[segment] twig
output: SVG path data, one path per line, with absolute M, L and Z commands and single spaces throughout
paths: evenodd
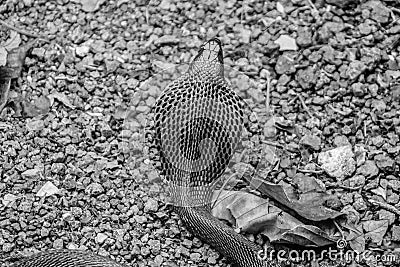
M 303 98 L 299 93 L 298 96 L 298 97 L 300 100 L 304 110 L 306 111 L 309 116 L 313 118 L 314 117 L 311 113 L 309 109 L 305 103 L 304 99 Z
M 317 8 L 315 6 L 312 2 L 311 0 L 308 0 L 309 5 L 313 8 L 311 9 L 313 9 L 318 12 Z
M 288 106 L 289 105 L 296 101 L 298 97 L 298 95 L 296 95 L 293 99 L 288 102 Z
M 355 187 L 351 187 L 347 186 L 337 183 L 326 182 L 325 185 L 328 187 L 337 187 L 347 190 L 352 191 L 356 191 L 362 188 L 363 188 L 364 185 L 357 186 Z
M 328 104 L 327 106 L 337 113 L 338 113 L 343 116 L 349 115 L 345 112 L 340 110 L 339 110 L 333 107 L 332 105 Z
M 369 199 L 368 201 L 372 204 L 376 205 L 386 210 L 396 214 L 396 215 L 400 216 L 400 210 L 399 210 L 395 207 L 389 204 L 378 201 L 373 199 Z
M 339 231 L 341 235 L 343 240 L 345 240 L 345 235 L 342 229 L 338 224 L 334 218 L 333 223 L 334 223 L 336 227 Z
M 283 149 L 290 152 L 294 153 L 298 153 L 298 151 L 296 151 L 286 146 L 281 145 L 281 144 L 265 140 L 262 140 L 261 142 L 268 145 L 276 147 L 280 149 Z
M 269 73 L 267 75 L 267 85 L 266 102 L 266 107 L 267 115 L 271 114 L 270 113 L 270 93 L 271 81 Z
M 284 146 L 278 143 L 270 142 L 271 141 L 262 140 L 262 143 L 270 145 L 278 148 L 282 149 L 286 148 Z
M 297 167 L 297 171 L 304 173 L 310 173 L 317 174 L 321 174 L 325 171 L 323 170 L 314 170 L 298 169 Z
M 17 28 L 9 24 L 2 20 L 0 20 L 0 24 L 7 28 L 15 31 L 21 34 L 31 37 L 36 38 L 41 38 L 42 40 L 42 37 L 36 34 L 31 33 L 27 31 Z
M 390 9 L 394 12 L 399 13 L 400 15 L 400 9 L 392 7 Z

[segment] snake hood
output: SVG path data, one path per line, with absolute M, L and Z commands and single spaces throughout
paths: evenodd
M 208 204 L 211 200 L 212 192 L 215 184 L 226 168 L 231 159 L 242 132 L 243 124 L 243 101 L 238 97 L 224 78 L 222 43 L 215 37 L 203 44 L 185 74 L 168 85 L 154 106 L 156 136 L 155 140 L 161 163 L 161 170 L 169 187 L 168 192 L 177 205 L 194 206 Z

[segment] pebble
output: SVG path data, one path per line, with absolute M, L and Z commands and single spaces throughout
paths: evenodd
M 351 146 L 344 146 L 336 148 L 323 152 L 319 153 L 318 158 L 318 163 L 320 164 L 321 168 L 325 170 L 329 175 L 336 178 L 340 180 L 353 174 L 355 170 L 355 165 L 354 154 Z
M 154 212 L 158 211 L 158 201 L 152 198 L 149 198 L 146 202 L 144 208 L 145 212 L 151 211 L 149 212 Z
M 26 127 L 28 131 L 39 131 L 44 129 L 45 125 L 43 120 L 39 119 L 34 119 L 36 120 L 28 120 L 26 124 Z
M 64 241 L 61 239 L 57 239 L 55 240 L 54 240 L 53 244 L 53 248 L 56 249 L 62 249 L 64 246 Z
M 374 157 L 374 161 L 375 161 L 377 166 L 379 169 L 388 171 L 392 169 L 395 164 L 394 160 L 391 158 L 386 154 L 379 154 Z
M 59 190 L 52 182 L 48 181 L 42 186 L 36 194 L 36 196 L 41 197 L 54 195 L 59 193 Z
M 86 187 L 85 192 L 86 193 L 94 196 L 102 194 L 105 191 L 102 185 L 98 183 L 91 183 Z
M 316 151 L 320 150 L 321 146 L 321 138 L 317 137 L 319 136 L 311 135 L 305 135 L 305 136 L 301 138 L 300 143 L 301 144 L 307 147 L 309 147 L 313 150 Z
M 106 234 L 102 233 L 98 233 L 95 238 L 95 242 L 98 244 L 102 244 L 107 240 L 108 236 Z
M 28 179 L 38 179 L 40 174 L 41 170 L 37 168 L 33 168 L 35 169 L 30 169 L 25 171 L 21 174 L 23 178 Z
M 370 160 L 366 160 L 364 164 L 359 167 L 358 166 L 357 173 L 358 173 L 368 178 L 377 176 L 379 172 L 379 170 L 374 161 Z
M 279 74 L 290 74 L 295 73 L 296 69 L 294 65 L 295 62 L 286 55 L 281 55 L 278 59 L 276 64 L 275 67 L 275 71 Z
M 392 227 L 392 240 L 398 242 L 400 241 L 400 226 L 396 225 L 395 225 L 393 226 Z
M 75 49 L 77 55 L 83 58 L 84 57 L 88 55 L 90 48 L 87 46 L 80 46 L 76 47 L 76 51 Z
M 34 49 L 33 47 L 31 54 L 38 57 L 38 58 L 43 59 L 46 51 L 43 47 L 38 47 L 40 48 L 35 47 Z

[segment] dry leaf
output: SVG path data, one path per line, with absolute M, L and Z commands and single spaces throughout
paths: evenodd
M 337 240 L 337 238 L 333 238 L 329 236 L 319 228 L 315 226 L 309 225 L 301 225 L 284 233 L 280 239 L 276 240 L 276 242 L 281 243 L 296 244 L 307 247 L 321 247 L 334 244 Z
M 359 253 L 362 253 L 365 249 L 365 237 L 363 231 L 362 226 L 361 224 L 354 227 L 354 231 L 350 229 L 350 233 L 347 237 L 346 239 L 349 243 L 350 247 L 355 251 Z
M 213 215 L 218 218 L 227 220 L 233 225 L 235 225 L 243 231 L 253 233 L 260 233 L 269 238 L 271 242 L 287 243 L 305 246 L 323 246 L 335 243 L 337 238 L 331 238 L 318 227 L 304 224 L 289 214 L 270 204 L 268 200 L 246 192 L 236 191 L 223 191 L 219 196 L 214 192 L 214 200 L 217 202 L 212 211 Z
M 258 178 L 254 178 L 251 182 L 251 186 L 260 192 L 275 200 L 287 208 L 298 214 L 298 215 L 311 221 L 321 221 L 335 218 L 339 216 L 343 215 L 343 213 L 333 210 L 323 206 L 323 203 L 333 197 L 323 192 L 310 192 L 299 196 L 299 200 L 293 198 L 288 195 L 287 190 L 282 186 L 267 182 Z
M 50 106 L 52 106 L 54 103 L 55 98 L 57 100 L 66 106 L 72 109 L 76 108 L 75 107 L 70 101 L 68 97 L 63 93 L 56 92 L 51 94 L 50 94 L 46 97 L 48 98 L 50 102 Z
M 10 37 L 9 38 L 3 46 L 7 51 L 11 51 L 12 49 L 17 48 L 19 47 L 21 43 L 21 39 L 20 34 L 15 31 L 11 31 L 10 33 Z
M 368 221 L 362 222 L 363 229 L 364 229 L 366 233 L 365 236 L 366 238 L 370 238 L 373 242 L 379 245 L 381 244 L 384 236 L 388 228 L 388 221 L 386 220 L 372 220 Z
M 287 35 L 282 35 L 274 42 L 280 46 L 280 51 L 288 51 L 286 50 L 294 51 L 298 50 L 298 48 L 295 39 Z

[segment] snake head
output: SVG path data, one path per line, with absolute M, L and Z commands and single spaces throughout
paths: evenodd
M 199 50 L 191 65 L 196 67 L 190 69 L 194 70 L 209 69 L 207 70 L 215 69 L 219 75 L 223 75 L 223 52 L 221 42 L 218 38 L 212 38 L 200 46 Z
M 195 60 L 197 59 L 203 61 L 217 61 L 222 64 L 223 64 L 223 52 L 221 42 L 218 38 L 212 38 L 203 44 L 200 48 Z

